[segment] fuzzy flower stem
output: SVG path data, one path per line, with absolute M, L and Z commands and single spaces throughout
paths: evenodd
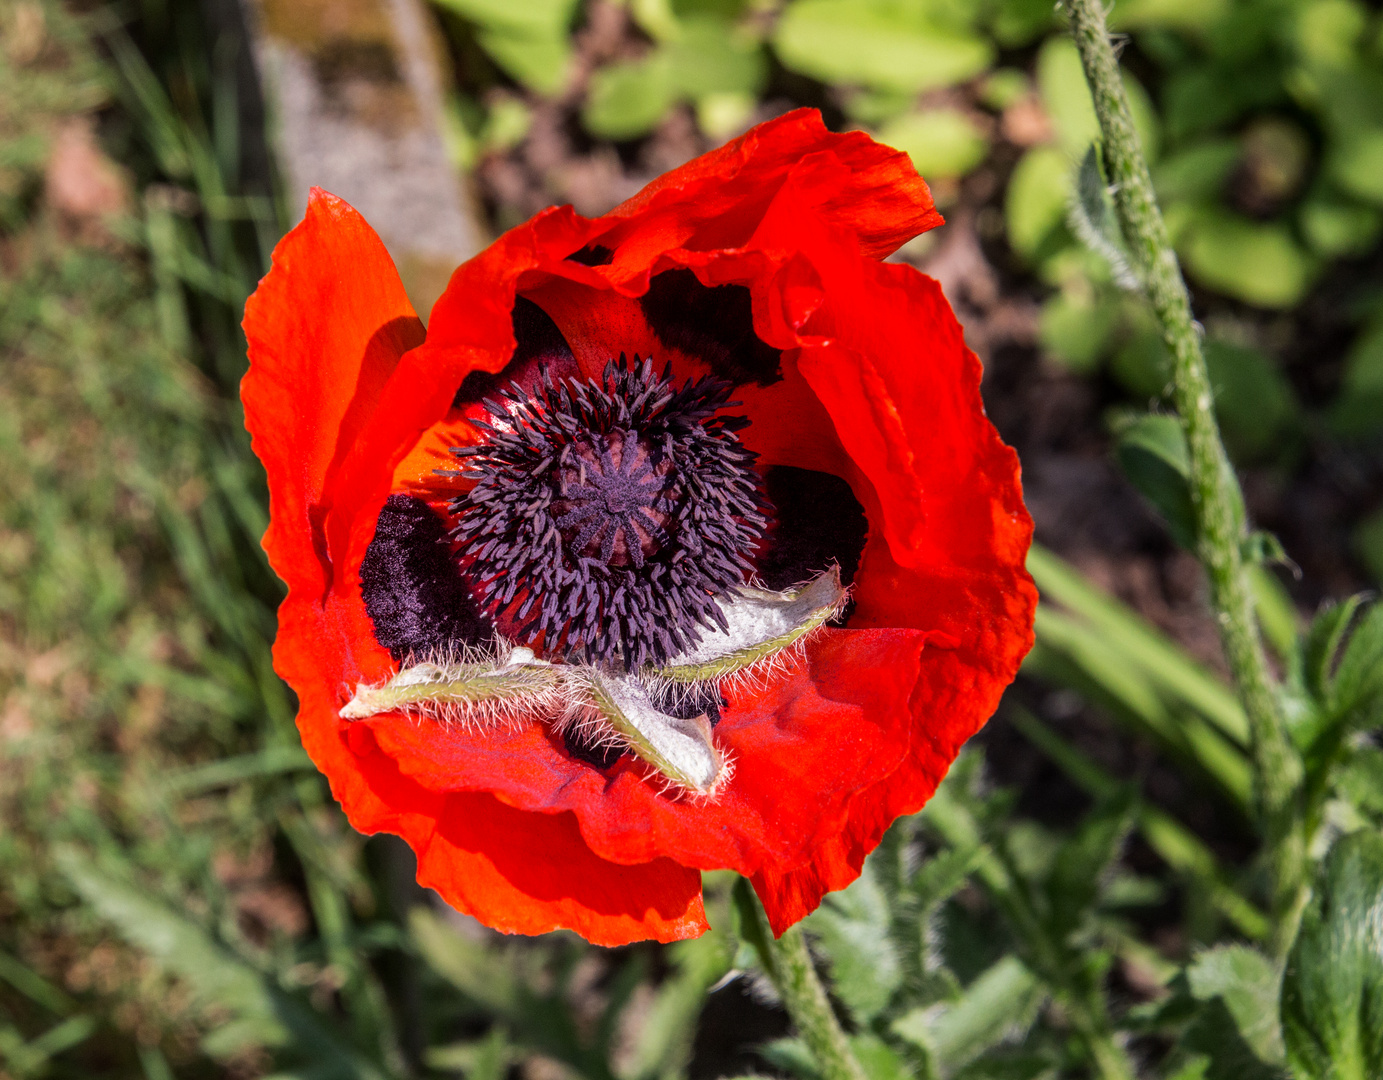
M 1213 395 L 1186 286 L 1158 206 L 1109 37 L 1102 0 L 1065 0 L 1073 34 L 1098 115 L 1105 164 L 1121 229 L 1174 359 L 1174 398 L 1189 445 L 1191 494 L 1199 535 L 1198 554 L 1207 571 L 1224 650 L 1250 722 L 1257 808 L 1265 835 L 1265 848 L 1273 882 L 1274 947 L 1281 956 L 1293 940 L 1304 897 L 1305 846 L 1299 806 L 1304 765 L 1286 733 L 1256 622 L 1241 546 L 1245 536 L 1241 492 L 1225 451 L 1213 411 Z
M 823 1080 L 866 1080 L 866 1076 L 832 1008 L 823 985 L 816 972 L 801 926 L 790 927 L 776 940 L 760 903 L 752 895 L 747 882 L 740 881 L 745 904 L 755 923 L 751 933 L 760 962 L 776 988 L 786 1011 L 819 1067 Z

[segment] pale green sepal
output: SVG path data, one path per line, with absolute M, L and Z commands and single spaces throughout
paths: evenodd
M 712 681 L 743 671 L 791 647 L 840 612 L 846 597 L 838 567 L 832 567 L 804 586 L 783 592 L 741 587 L 715 599 L 728 623 L 727 630 L 704 630 L 697 644 L 651 672 L 654 678 L 680 682 Z
M 558 699 L 559 684 L 556 669 L 545 661 L 538 660 L 529 648 L 515 647 L 502 662 L 423 662 L 407 666 L 382 686 L 359 685 L 353 698 L 339 713 L 344 719 L 360 719 L 391 712 L 422 714 L 460 721 L 491 721 L 553 707 Z
M 667 715 L 656 708 L 643 685 L 635 679 L 587 667 L 581 675 L 589 680 L 587 689 L 602 718 L 626 740 L 631 751 L 673 783 L 703 795 L 711 794 L 729 774 L 727 763 L 714 742 L 711 726 L 705 715 L 684 719 Z

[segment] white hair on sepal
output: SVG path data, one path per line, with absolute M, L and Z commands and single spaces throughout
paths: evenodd
M 517 647 L 498 637 L 487 647 L 455 642 L 419 657 L 410 655 L 391 678 L 373 684 L 359 683 L 350 701 L 339 712 L 344 719 L 355 720 L 385 714 L 403 715 L 416 721 L 426 719 L 472 731 L 501 729 L 514 730 L 562 711 L 562 687 L 552 665 L 537 659 L 529 648 Z
M 598 702 L 592 669 L 573 665 L 562 669 L 564 705 L 562 711 L 553 720 L 553 733 L 576 738 L 592 750 L 615 749 L 634 758 L 647 782 L 656 785 L 660 796 L 673 797 L 697 804 L 713 803 L 735 772 L 734 758 L 712 737 L 715 758 L 718 764 L 715 780 L 708 790 L 703 791 L 664 772 L 641 755 L 633 737 L 617 728 Z M 633 679 L 653 702 L 659 689 L 641 676 Z M 695 693 L 692 689 L 685 700 L 691 700 Z

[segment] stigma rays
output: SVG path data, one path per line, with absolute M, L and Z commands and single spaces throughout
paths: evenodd
M 502 646 L 490 655 L 470 653 L 411 662 L 385 683 L 359 686 L 339 715 L 351 721 L 391 713 L 479 727 L 520 726 L 540 717 L 560 732 L 574 727 L 588 745 L 617 748 L 641 760 L 672 791 L 710 798 L 728 782 L 734 765 L 716 744 L 711 722 L 706 715 L 678 716 L 663 710 L 706 699 L 706 692 L 766 681 L 795 661 L 812 633 L 841 613 L 848 596 L 835 566 L 805 585 L 781 593 L 741 586 L 714 598 L 726 625 L 665 662 L 627 673 L 620 666 L 546 662 L 526 648 Z

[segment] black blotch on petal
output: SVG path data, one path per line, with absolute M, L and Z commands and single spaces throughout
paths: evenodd
M 507 383 L 516 367 L 535 359 L 548 359 L 554 361 L 572 361 L 573 353 L 554 321 L 535 303 L 523 297 L 517 297 L 511 316 L 516 345 L 513 356 L 504 369 L 497 373 L 475 371 L 466 376 L 453 399 L 452 407 L 459 409 L 493 395 L 494 391 Z
M 569 728 L 562 734 L 567 752 L 571 757 L 602 770 L 611 768 L 623 755 L 623 750 L 616 746 L 605 745 L 601 746 L 589 741 L 573 728 Z
M 606 265 L 611 263 L 613 255 L 613 250 L 602 245 L 586 245 L 586 246 L 566 257 L 566 259 L 590 267 Z
M 667 715 L 682 719 L 690 719 L 705 714 L 713 728 L 721 720 L 721 712 L 728 704 L 714 684 L 703 683 L 686 686 L 669 686 L 653 698 L 655 706 Z
M 774 519 L 764 551 L 757 560 L 757 571 L 768 589 L 782 590 L 811 579 L 834 563 L 839 565 L 844 585 L 854 580 L 869 527 L 864 510 L 845 480 L 832 474 L 786 466 L 774 466 L 767 470 L 764 488 L 773 508 Z
M 478 644 L 491 638 L 490 630 L 474 602 L 450 550 L 446 523 L 420 499 L 404 495 L 391 495 L 379 515 L 374 536 L 361 563 L 362 596 L 377 639 L 399 663 L 410 657 L 437 653 L 459 644 Z
M 781 380 L 781 352 L 758 339 L 753 330 L 750 291 L 742 285 L 703 286 L 690 270 L 679 269 L 664 272 L 652 278 L 649 290 L 640 300 L 643 313 L 661 344 L 702 360 L 719 376 L 737 385 L 752 382 L 764 387 Z

